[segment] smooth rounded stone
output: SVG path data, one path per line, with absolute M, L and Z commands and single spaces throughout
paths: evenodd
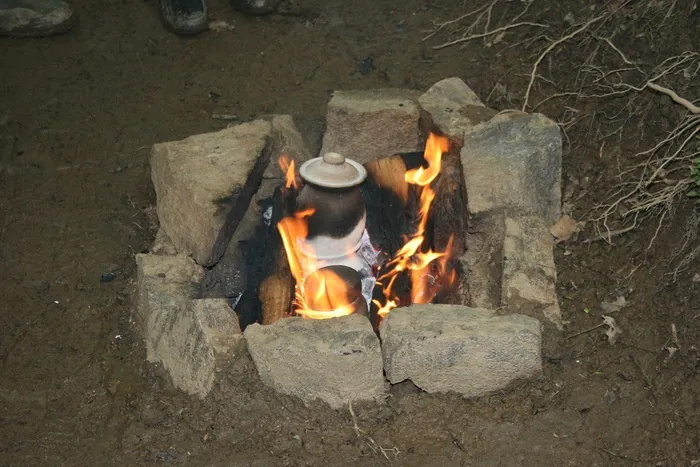
M 379 341 L 368 319 L 356 314 L 348 316 L 322 320 L 307 319 L 295 317 L 282 319 L 270 325 L 253 324 L 246 327 L 244 334 L 248 349 L 263 383 L 281 393 L 297 397 L 306 403 L 320 398 L 333 408 L 340 408 L 352 401 L 377 401 L 383 399 L 387 385 L 383 375 L 382 358 Z
M 461 160 L 464 171 L 469 213 L 475 215 L 506 209 L 539 216 L 548 222 L 555 222 L 561 215 L 562 134 L 558 125 L 543 115 L 512 111 L 499 114 L 490 120 L 466 131 L 461 152 Z
M 62 0 L 0 0 L 0 35 L 19 37 L 42 37 L 67 32 L 77 24 L 77 15 L 69 4 Z
M 276 11 L 282 0 L 232 0 L 232 5 L 236 10 L 248 15 L 262 15 L 271 13 Z
M 479 396 L 503 389 L 515 380 L 537 377 L 542 371 L 540 343 L 540 324 L 536 319 L 521 315 L 498 316 L 494 311 L 455 305 L 413 305 L 409 307 L 393 309 L 384 319 L 380 327 L 380 333 L 385 372 L 390 382 L 394 384 L 410 379 L 416 386 L 429 393 L 455 392 L 468 397 Z

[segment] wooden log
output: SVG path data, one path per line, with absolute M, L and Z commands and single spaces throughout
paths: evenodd
M 409 200 L 409 185 L 405 180 L 404 175 L 407 171 L 405 163 L 400 155 L 395 155 L 390 157 L 376 160 L 366 163 L 365 167 L 368 173 L 368 177 L 375 186 L 393 193 L 401 206 L 405 207 Z
M 277 252 L 276 267 L 270 275 L 263 280 L 258 289 L 258 293 L 262 309 L 262 317 L 261 324 L 265 325 L 272 324 L 285 316 L 289 313 L 294 295 L 294 282 L 286 255 L 283 248 L 277 248 Z
M 455 260 L 461 256 L 465 249 L 465 233 L 467 229 L 467 217 L 466 188 L 464 184 L 463 171 L 460 158 L 460 148 L 451 144 L 449 151 L 443 155 L 441 171 L 439 177 L 434 184 L 435 196 L 431 208 L 432 242 L 435 249 L 444 252 L 452 236 L 452 250 L 450 254 L 450 259 Z

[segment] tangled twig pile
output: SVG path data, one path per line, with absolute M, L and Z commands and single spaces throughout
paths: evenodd
M 698 178 L 696 166 L 700 158 L 700 53 L 678 49 L 688 36 L 677 26 L 691 16 L 687 2 L 617 0 L 600 7 L 588 6 L 553 21 L 547 9 L 535 10 L 533 1 L 519 2 L 521 6 L 506 0 L 494 0 L 456 19 L 436 24 L 436 29 L 426 39 L 440 33 L 452 34 L 451 40 L 433 48 L 438 49 L 480 38 L 489 38 L 488 47 L 498 43 L 507 32 L 527 32 L 530 36 L 515 39 L 495 56 L 516 45 L 537 46 L 526 74 L 527 81 L 521 105 L 523 112 L 545 108 L 548 115 L 557 117 L 573 152 L 580 147 L 597 151 L 601 159 L 609 161 L 618 147 L 637 148 L 635 154 L 617 155 L 618 174 L 607 195 L 588 212 L 588 219 L 599 237 L 609 242 L 616 236 L 635 230 L 647 221 L 656 222 L 651 246 L 678 206 L 698 194 L 695 184 Z M 696 247 L 700 203 L 696 205 L 696 215 L 691 218 L 676 256 L 676 274 L 700 254 L 700 248 Z M 543 29 L 561 31 L 557 39 L 539 33 Z M 503 11 L 496 25 L 492 27 L 494 11 L 499 8 Z M 521 8 L 519 13 L 507 13 L 511 8 Z M 467 17 L 473 20 L 468 26 L 463 24 Z M 662 51 L 679 50 L 669 56 Z M 546 15 L 550 24 L 542 20 Z

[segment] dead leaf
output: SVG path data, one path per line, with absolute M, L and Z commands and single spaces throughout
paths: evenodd
M 603 316 L 604 324 L 609 327 L 606 331 L 607 338 L 610 345 L 614 345 L 616 343 L 617 337 L 623 332 L 618 326 L 616 322 L 613 317 L 607 316 Z
M 556 240 L 556 244 L 567 241 L 575 234 L 581 231 L 585 224 L 584 222 L 577 222 L 568 215 L 562 215 L 550 229 L 550 233 Z
M 602 311 L 609 314 L 616 312 L 620 310 L 628 305 L 628 303 L 624 297 L 625 296 L 618 296 L 614 302 L 602 302 L 601 305 Z

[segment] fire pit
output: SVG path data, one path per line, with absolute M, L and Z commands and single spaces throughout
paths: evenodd
M 322 149 L 312 158 L 291 117 L 276 116 L 154 147 L 152 165 L 161 229 L 151 255 L 138 255 L 140 308 L 150 361 L 162 363 L 179 388 L 204 397 L 210 392 L 218 368 L 248 351 L 264 384 L 307 401 L 321 399 L 336 408 L 352 400 L 382 400 L 391 384 L 409 379 L 427 392 L 455 391 L 469 397 L 499 390 L 516 380 L 540 374 L 542 353 L 556 353 L 561 330 L 549 225 L 560 216 L 561 137 L 557 126 L 543 116 L 518 113 L 497 114 L 486 108 L 460 79 L 441 80 L 422 96 L 411 91 L 389 90 L 336 93 L 329 105 Z

